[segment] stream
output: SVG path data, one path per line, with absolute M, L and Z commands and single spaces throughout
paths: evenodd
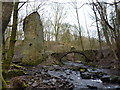
M 72 90 L 77 90 L 85 88 L 86 89 L 116 89 L 120 90 L 120 83 L 114 83 L 116 79 L 117 80 L 120 80 L 120 77 L 118 76 L 116 76 L 115 80 L 110 81 L 111 80 L 110 77 L 114 75 L 115 76 L 112 72 L 111 74 L 111 70 L 107 69 L 98 68 L 90 66 L 85 65 L 82 63 L 69 61 L 65 61 L 63 66 L 56 65 L 50 66 L 44 66 L 42 67 L 38 65 L 38 66 L 28 70 L 28 72 L 27 70 L 28 75 L 35 75 L 37 73 L 38 76 L 40 74 L 44 76 L 45 75 L 52 76 L 52 79 L 47 78 L 45 79 L 44 77 L 43 82 L 48 84 L 49 85 L 53 84 L 57 84 L 57 79 L 62 80 L 62 82 L 69 82 L 69 86 L 68 87 L 72 86 Z

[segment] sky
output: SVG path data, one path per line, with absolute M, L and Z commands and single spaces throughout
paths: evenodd
M 97 35 L 96 27 L 95 22 L 96 21 L 90 18 L 94 16 L 93 12 L 90 7 L 90 6 L 85 4 L 85 5 L 82 4 L 87 3 L 88 3 L 89 0 L 76 0 L 78 4 L 79 10 L 78 8 L 79 16 L 80 24 L 83 28 L 82 32 L 83 34 L 83 35 L 87 36 L 87 32 L 87 28 L 88 28 L 90 32 L 91 36 L 96 37 Z M 44 12 L 44 15 L 47 19 L 50 15 L 51 11 L 50 6 L 51 8 L 50 2 L 58 2 L 62 4 L 60 5 L 64 5 L 66 9 L 65 9 L 67 13 L 67 15 L 65 19 L 64 18 L 63 23 L 69 23 L 73 25 L 76 24 L 74 25 L 78 25 L 77 22 L 75 10 L 71 5 L 71 1 L 74 1 L 72 0 L 49 0 L 49 3 L 42 8 L 40 12 L 39 10 L 39 12 L 41 16 Z M 27 8 L 29 11 L 28 10 L 27 13 L 29 14 L 32 8 L 32 7 L 36 7 L 37 5 L 38 4 L 39 4 L 38 2 L 42 1 L 40 0 L 28 0 L 31 1 L 31 6 L 30 4 Z M 21 12 L 20 16 L 23 17 L 25 17 L 27 14 L 26 14 L 26 10 L 24 9 L 26 9 L 26 5 L 21 9 L 20 14 Z M 104 0 L 103 1 L 111 2 L 114 0 Z M 35 4 L 34 6 L 35 3 L 32 1 L 37 1 L 36 6 Z M 25 0 L 20 0 L 23 1 L 27 1 Z M 86 24 L 87 26 L 87 27 L 86 29 Z M 45 0 L 41 0 L 43 1 Z

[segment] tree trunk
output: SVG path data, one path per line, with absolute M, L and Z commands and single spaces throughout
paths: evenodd
M 116 0 L 114 0 L 115 5 L 116 17 L 116 28 L 117 32 L 115 33 L 117 34 L 116 39 L 116 44 L 117 52 L 117 56 L 120 62 L 120 8 L 119 10 L 117 3 L 116 5 Z
M 18 17 L 18 8 L 19 2 L 15 2 L 14 11 L 13 16 L 13 20 L 12 31 L 10 39 L 9 47 L 7 59 L 3 61 L 3 69 L 8 70 L 14 54 L 14 47 L 15 43 L 16 39 L 15 41 L 16 35 L 17 25 L 18 21 L 17 23 Z
M 76 9 L 77 20 L 78 22 L 78 27 L 79 31 L 80 39 L 82 49 L 84 52 L 84 49 L 82 37 L 81 33 L 82 33 L 80 25 L 79 17 L 78 12 L 77 5 L 75 9 Z
M 8 86 L 2 75 L 1 74 L 2 86 L 3 90 L 7 90 L 5 89 L 9 87 Z
M 11 17 L 13 6 L 13 2 L 2 2 L 2 35 L 5 31 L 5 29 L 6 29 Z
M 1 39 L 2 37 L 2 42 L 1 41 L 0 39 L 0 43 L 2 43 L 2 59 L 3 60 L 5 61 L 5 55 L 6 53 L 5 48 L 5 44 L 4 35 L 5 29 L 6 29 L 11 17 L 13 6 L 13 2 L 1 2 L 0 3 L 2 3 L 2 11 L 1 9 L 2 13 L 1 11 L 2 15 L 1 17 L 3 18 L 0 18 L 2 21 L 2 26 L 1 30 L 3 31 L 1 31 L 2 33 L 1 37 L 2 35 Z M 1 84 L 2 87 L 0 88 L 8 88 L 8 87 L 2 75 L 2 71 L 0 71 L 0 75 L 1 73 L 0 77 L 2 82 L 1 81 L 2 85 Z M 1 66 L 1 60 L 0 62 L 0 68 Z M 0 59 L 1 59 L 1 58 L 0 57 Z
M 97 29 L 98 34 L 99 42 L 100 49 L 101 57 L 103 57 L 102 49 L 102 45 L 101 36 L 98 24 L 98 19 L 97 14 L 95 10 L 95 6 L 93 4 L 93 11 L 95 16 Z
M 2 36 L 2 60 L 5 60 L 6 58 L 6 51 L 5 46 L 5 42 L 4 33 Z

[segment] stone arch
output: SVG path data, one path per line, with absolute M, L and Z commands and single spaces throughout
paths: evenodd
M 70 52 L 58 53 L 52 53 L 51 56 L 52 56 L 57 60 L 61 62 L 62 62 L 62 58 L 66 56 L 71 53 L 77 53 L 84 56 L 86 61 L 91 61 L 83 52 L 79 51 L 68 51 Z

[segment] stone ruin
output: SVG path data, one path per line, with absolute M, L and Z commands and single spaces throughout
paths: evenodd
M 39 16 L 38 12 L 34 12 L 28 16 L 24 19 L 23 28 L 25 38 L 24 39 L 22 47 L 22 52 L 23 56 L 22 63 L 26 65 L 33 65 L 38 63 L 42 61 L 43 44 L 44 40 L 43 29 L 42 21 L 40 19 L 40 14 Z

